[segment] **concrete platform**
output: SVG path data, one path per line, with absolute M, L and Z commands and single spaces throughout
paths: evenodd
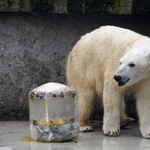
M 21 121 L 1 121 L 0 124 L 0 150 L 149 150 L 150 148 L 150 139 L 143 139 L 139 130 L 138 125 L 137 123 L 132 123 L 127 129 L 123 130 L 121 130 L 121 135 L 117 137 L 110 137 L 103 135 L 102 129 L 102 123 L 99 127 L 97 126 L 94 127 L 95 131 L 94 132 L 80 133 L 78 138 L 73 141 L 69 142 L 61 143 L 43 143 L 35 142 L 31 140 L 30 139 L 29 122 Z

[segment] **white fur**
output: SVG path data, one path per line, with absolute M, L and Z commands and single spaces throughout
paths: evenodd
M 111 135 L 118 135 L 120 130 L 120 119 L 126 119 L 126 115 L 124 113 L 123 95 L 125 90 L 128 89 L 136 93 L 137 104 L 137 108 L 140 120 L 140 127 L 143 137 L 149 138 L 150 130 L 150 64 L 150 39 L 147 37 L 134 32 L 127 29 L 111 26 L 104 26 L 89 33 L 84 36 L 79 40 L 70 53 L 67 62 L 67 72 L 66 72 L 68 84 L 75 88 L 78 92 L 79 110 L 80 126 L 87 129 L 88 127 L 86 124 L 94 108 L 95 100 L 95 95 L 103 98 L 104 114 L 104 121 L 103 128 L 104 134 Z M 122 77 L 120 85 L 113 79 L 114 75 L 118 75 Z M 118 64 L 120 60 L 121 65 Z M 135 65 L 133 68 L 131 64 Z
M 129 86 L 134 84 L 143 79 L 148 75 L 149 71 L 149 66 L 147 62 L 149 58 L 148 57 L 149 52 L 148 54 L 147 52 L 147 57 L 143 51 L 140 51 L 137 49 L 130 51 L 125 54 L 126 55 L 122 57 L 120 61 L 120 65 L 121 64 L 116 74 L 119 75 L 127 77 L 125 78 L 130 78 L 130 82 L 129 80 L 125 85 L 125 86 Z M 130 67 L 129 64 L 133 64 L 135 65 L 134 67 Z

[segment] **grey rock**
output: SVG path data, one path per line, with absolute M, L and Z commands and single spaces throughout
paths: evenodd
M 150 16 L 146 15 L 141 15 L 136 16 L 130 15 L 114 15 L 110 16 L 106 15 L 74 15 L 39 13 L 2 13 L 1 11 L 0 16 L 0 83 L 0 120 L 29 120 L 28 93 L 33 89 L 45 83 L 50 82 L 66 83 L 65 74 L 66 66 L 66 62 L 68 55 L 72 48 L 79 39 L 83 35 L 103 25 L 114 25 L 131 29 L 144 35 L 150 36 L 150 30 L 149 26 L 150 22 Z M 135 106 L 133 98 L 129 93 L 126 99 L 127 107 L 129 114 L 136 114 L 135 107 L 130 106 Z M 102 107 L 98 110 L 102 113 Z

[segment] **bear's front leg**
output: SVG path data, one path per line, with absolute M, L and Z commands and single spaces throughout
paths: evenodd
M 145 90 L 144 92 L 141 88 L 141 90 L 137 92 L 136 96 L 137 100 L 136 98 L 137 102 L 137 109 L 139 117 L 140 126 L 140 130 L 142 134 L 143 137 L 146 138 L 150 138 L 150 92 L 148 92 L 144 89 L 146 88 L 142 88 Z
M 115 136 L 119 135 L 120 131 L 120 114 L 121 100 L 122 92 L 113 87 L 113 84 L 112 86 L 106 87 L 106 86 L 104 87 L 103 98 L 104 111 L 103 124 L 103 131 L 105 135 Z

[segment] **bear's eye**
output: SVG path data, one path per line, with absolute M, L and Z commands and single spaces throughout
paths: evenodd
M 130 63 L 129 66 L 130 67 L 134 67 L 136 65 L 134 63 Z

